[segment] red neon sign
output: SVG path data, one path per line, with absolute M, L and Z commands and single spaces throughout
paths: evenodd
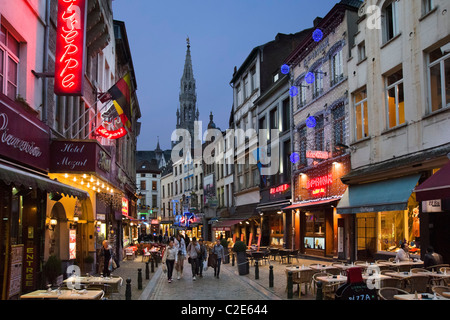
M 306 154 L 306 158 L 319 159 L 329 159 L 330 157 L 330 153 L 325 151 L 309 150 L 307 150 Z
M 84 61 L 85 31 L 86 0 L 58 0 L 58 6 L 57 29 L 55 65 L 55 86 L 54 90 L 56 95 L 83 95 Z
M 284 184 L 274 188 L 270 188 L 270 194 L 273 194 L 286 191 L 288 188 L 289 190 L 289 184 Z
M 101 136 L 108 139 L 117 139 L 126 135 L 127 133 L 126 129 L 123 127 L 118 128 L 120 129 L 114 130 L 110 130 L 106 129 L 103 125 L 101 125 L 96 129 L 96 133 Z
M 332 174 L 330 172 L 330 174 L 322 176 L 312 179 L 309 180 L 308 179 L 306 188 L 309 189 L 314 189 L 332 184 L 333 182 Z

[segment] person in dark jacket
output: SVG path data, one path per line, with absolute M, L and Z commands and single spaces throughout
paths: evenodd
M 441 255 L 437 253 L 434 252 L 434 248 L 431 246 L 430 245 L 427 249 L 427 252 L 424 257 L 424 267 L 426 268 L 431 266 L 438 265 L 443 263 L 443 259 Z
M 110 276 L 109 263 L 112 257 L 112 248 L 109 244 L 107 240 L 104 240 L 102 244 L 103 244 L 101 251 L 101 256 L 103 256 L 103 260 L 104 260 L 103 264 L 103 268 L 102 272 L 104 276 Z
M 198 270 L 197 274 L 200 276 L 198 277 L 203 277 L 202 273 L 203 271 L 203 262 L 207 260 L 207 251 L 206 247 L 202 238 L 200 238 L 198 242 L 199 242 L 200 247 L 200 251 L 197 258 L 198 259 L 198 263 L 197 268 L 198 266 Z

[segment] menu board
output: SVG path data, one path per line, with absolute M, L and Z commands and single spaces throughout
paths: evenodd
M 10 262 L 10 267 L 9 269 L 10 273 L 9 280 L 8 295 L 8 299 L 16 295 L 20 294 L 21 290 L 22 275 L 23 255 L 24 249 L 23 245 L 15 245 L 11 247 Z

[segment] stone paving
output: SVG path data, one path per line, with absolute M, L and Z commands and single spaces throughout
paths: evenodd
M 152 274 L 149 263 L 149 280 L 145 275 L 146 264 L 139 255 L 136 259 L 122 261 L 119 268 L 114 271 L 113 275 L 120 276 L 124 279 L 119 295 L 113 299 L 125 300 L 126 279 L 131 278 L 132 300 L 288 300 L 286 288 L 287 277 L 285 271 L 287 264 L 272 260 L 259 266 L 259 279 L 255 279 L 255 268 L 253 264 L 250 268 L 250 274 L 242 276 L 238 274 L 237 266 L 232 266 L 232 263 L 222 265 L 220 279 L 215 278 L 212 267 L 203 272 L 203 277 L 193 282 L 190 265 L 185 261 L 183 278 L 176 280 L 176 271 L 172 283 L 168 283 L 166 274 L 162 270 L 160 263 Z M 305 258 L 292 261 L 293 265 L 309 265 L 315 263 L 329 264 L 330 262 Z M 274 286 L 269 288 L 269 265 L 273 265 L 274 281 Z M 312 300 L 316 298 L 308 288 L 307 294 L 301 296 L 300 300 Z M 138 289 L 138 268 L 142 269 L 142 289 Z M 294 286 L 293 300 L 299 300 L 296 286 Z M 304 293 L 304 286 L 302 292 Z

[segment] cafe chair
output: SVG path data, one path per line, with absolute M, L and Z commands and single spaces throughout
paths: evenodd
M 282 263 L 286 260 L 288 260 L 288 254 L 290 254 L 286 251 L 281 250 L 280 252 L 279 250 L 280 262 L 281 263 Z
M 412 274 L 417 273 L 423 272 L 426 273 L 430 273 L 430 271 L 424 268 L 411 268 L 410 270 Z
M 270 254 L 275 262 L 276 258 L 279 254 L 279 249 L 275 248 L 270 248 Z
M 333 275 L 339 275 L 341 274 L 341 270 L 340 269 L 336 267 L 337 268 L 332 268 L 326 269 L 327 272 Z
M 301 298 L 302 283 L 303 284 L 305 285 L 305 296 L 307 293 L 307 289 L 309 285 L 311 291 L 311 286 L 312 278 L 316 271 L 312 270 L 304 270 L 298 273 L 299 276 L 294 279 L 293 278 L 293 283 L 298 285 L 297 286 L 299 294 L 299 298 Z
M 402 283 L 403 283 L 401 279 L 397 278 L 389 278 L 387 279 L 382 279 L 380 283 L 380 288 L 390 287 L 393 288 L 401 288 Z
M 292 258 L 292 262 L 294 258 L 297 259 L 297 263 L 298 263 L 299 255 L 299 250 L 293 250 L 293 251 L 289 253 L 289 257 Z
M 322 283 L 322 292 L 324 297 L 327 297 L 331 299 L 334 299 L 335 293 L 337 289 L 341 284 L 341 283 L 330 284 Z M 325 272 L 321 273 L 317 273 L 313 274 L 312 279 L 312 281 L 314 285 L 314 289 L 313 291 L 315 295 L 316 293 L 317 283 L 321 280 L 317 280 L 317 277 L 325 276 L 329 276 L 332 277 L 333 275 L 329 273 Z
M 438 270 L 441 271 L 439 272 L 446 273 L 450 276 L 450 267 L 442 267 Z
M 390 257 L 392 258 L 388 258 L 389 263 L 390 262 L 394 262 L 395 261 L 395 257 Z
M 390 262 L 388 260 L 380 259 L 379 260 L 375 260 L 375 263 L 378 265 L 383 263 L 384 262 Z
M 428 292 L 429 284 L 429 276 L 421 275 L 413 275 L 403 279 L 405 290 L 411 293 L 417 292 L 424 293 Z
M 448 264 L 437 264 L 439 265 L 435 265 L 427 267 L 426 269 L 432 271 L 432 272 L 436 272 L 440 270 L 443 267 L 450 267 L 450 265 Z
M 432 288 L 432 292 L 435 293 L 440 296 L 445 297 L 442 293 L 445 292 L 450 292 L 450 287 L 448 286 L 433 286 Z
M 263 254 L 263 257 L 262 259 L 266 265 L 268 261 L 270 265 L 270 260 L 269 262 L 270 256 L 270 252 L 269 250 L 265 250 Z
M 395 287 L 385 287 L 378 290 L 378 295 L 381 300 L 397 300 L 393 297 L 396 295 L 403 294 L 408 294 L 410 293 L 406 291 Z

